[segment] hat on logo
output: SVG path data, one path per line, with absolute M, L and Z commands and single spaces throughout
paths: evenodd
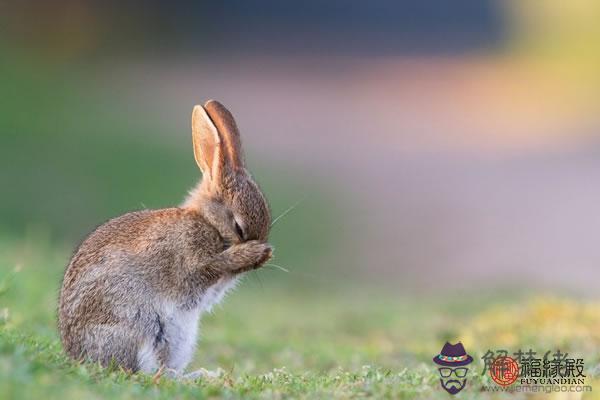
M 473 361 L 473 358 L 467 354 L 461 341 L 453 345 L 448 342 L 446 342 L 441 351 L 440 354 L 434 357 L 433 360 L 436 364 L 449 367 L 462 366 L 469 364 Z

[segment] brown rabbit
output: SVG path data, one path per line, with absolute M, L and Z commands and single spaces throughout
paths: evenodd
M 266 199 L 244 166 L 240 137 L 233 117 L 225 107 L 216 101 L 209 101 L 203 106 L 194 107 L 192 118 L 193 147 L 195 159 L 202 172 L 202 180 L 180 207 L 132 212 L 113 219 L 96 229 L 80 246 L 73 256 L 65 272 L 60 296 L 59 313 L 59 330 L 65 351 L 73 358 L 97 361 L 104 365 L 114 362 L 131 371 L 153 372 L 162 367 L 179 377 L 191 359 L 195 348 L 198 320 L 203 312 L 211 309 L 235 283 L 241 273 L 258 268 L 271 257 L 272 250 L 267 241 L 271 219 Z M 202 370 L 191 377 L 202 375 Z

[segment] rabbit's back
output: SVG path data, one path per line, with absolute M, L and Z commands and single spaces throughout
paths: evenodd
M 134 259 L 140 262 L 153 261 L 143 267 L 152 269 L 161 268 L 190 259 L 215 254 L 223 250 L 223 241 L 218 232 L 204 220 L 198 212 L 177 208 L 167 209 L 134 211 L 110 220 L 97 228 L 83 241 L 72 257 L 65 273 L 62 290 L 68 290 L 88 269 L 100 265 L 105 269 L 126 269 L 121 273 L 126 273 L 127 269 L 138 265 L 124 265 L 120 262 L 124 258 Z M 152 271 L 139 271 L 146 274 Z

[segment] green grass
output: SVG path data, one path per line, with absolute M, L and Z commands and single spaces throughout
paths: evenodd
M 0 238 L 0 383 L 4 399 L 147 398 L 363 398 L 449 398 L 440 388 L 431 358 L 446 340 L 462 340 L 475 359 L 469 383 L 460 398 L 479 398 L 481 384 L 490 384 L 488 375 L 481 376 L 481 357 L 487 348 L 515 348 L 531 345 L 537 348 L 559 348 L 584 357 L 588 374 L 593 378 L 600 361 L 600 304 L 550 297 L 503 299 L 497 296 L 476 294 L 468 298 L 454 296 L 452 301 L 393 295 L 365 285 L 297 285 L 293 270 L 288 274 L 275 270 L 261 270 L 252 275 L 211 314 L 204 317 L 201 323 L 201 338 L 190 370 L 201 367 L 211 370 L 222 368 L 225 372 L 221 378 L 192 381 L 177 381 L 138 374 L 130 375 L 116 368 L 102 368 L 97 365 L 75 363 L 63 355 L 56 331 L 55 310 L 61 275 L 69 252 L 50 245 L 38 236 L 18 241 L 6 236 Z
M 353 396 L 397 397 L 427 391 L 425 384 L 431 383 L 427 376 L 430 371 L 424 370 L 409 372 L 405 370 L 395 374 L 390 370 L 366 366 L 357 372 L 347 372 L 341 369 L 328 374 L 322 374 L 313 372 L 291 373 L 285 368 L 274 369 L 266 373 L 254 375 L 246 374 L 239 376 L 230 371 L 220 378 L 184 382 L 138 374 L 129 375 L 115 368 L 102 368 L 95 365 L 79 365 L 73 363 L 62 355 L 56 341 L 43 340 L 0 332 L 0 350 L 2 357 L 0 382 L 7 398 L 120 398 L 201 398 L 206 397 L 245 398 L 311 397 L 318 398 L 335 396 L 342 398 Z

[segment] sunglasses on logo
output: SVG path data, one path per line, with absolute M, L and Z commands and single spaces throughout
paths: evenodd
M 439 368 L 438 369 L 440 373 L 441 377 L 446 378 L 450 377 L 453 373 L 459 378 L 464 378 L 468 372 L 468 368 Z

